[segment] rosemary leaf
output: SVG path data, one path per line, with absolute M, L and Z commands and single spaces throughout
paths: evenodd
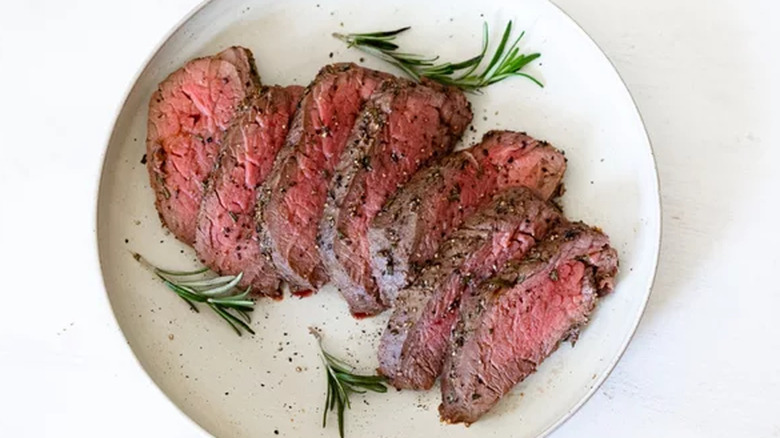
M 205 267 L 199 270 L 191 271 L 179 271 L 165 270 L 158 268 L 154 268 L 159 272 L 165 275 L 172 276 L 190 276 L 202 274 L 207 272 L 210 270 Z
M 504 52 L 504 48 L 509 37 L 511 33 L 512 21 L 509 21 L 503 35 L 498 47 L 493 57 L 486 68 L 481 76 L 483 78 L 488 75 L 491 70 L 498 61 Z
M 194 303 L 187 298 L 180 296 L 180 298 L 186 302 L 188 304 L 192 311 L 196 312 L 194 313 L 199 313 L 199 309 L 196 307 Z
M 251 323 L 251 318 L 249 314 L 247 312 L 254 310 L 252 309 L 236 309 L 236 312 L 243 318 L 246 323 Z
M 399 48 L 399 46 L 393 43 L 384 40 L 362 39 L 356 39 L 353 45 L 360 45 L 373 47 L 377 49 L 385 51 L 386 50 L 391 50 L 389 51 L 395 50 Z
M 209 303 L 207 305 L 216 313 L 228 323 L 231 327 L 238 335 L 238 336 L 242 336 L 240 329 L 236 325 L 229 317 L 229 315 L 217 306 L 213 304 Z
M 198 302 L 205 302 L 206 298 L 198 295 L 196 292 L 192 291 L 185 287 L 180 286 L 161 276 L 158 276 L 163 279 L 163 283 L 170 289 L 175 292 L 180 296 L 191 301 Z
M 331 408 L 330 409 L 331 400 L 333 400 L 332 393 L 333 393 L 332 386 L 330 383 L 330 376 L 328 376 L 328 383 L 326 397 L 325 405 L 323 411 L 322 423 L 322 427 L 325 428 L 327 424 L 327 416 L 328 412 Z
M 223 276 L 219 277 L 214 277 L 216 278 L 198 280 L 184 281 L 177 283 L 184 286 L 195 287 L 202 287 L 218 285 L 222 285 L 234 280 L 235 276 Z
M 337 383 L 333 377 L 329 374 L 328 377 L 329 388 L 332 392 L 332 396 L 330 405 L 329 409 L 332 411 L 335 407 L 336 404 L 339 397 L 339 394 L 337 388 L 338 383 Z
M 483 29 L 482 46 L 480 54 L 471 59 L 479 59 L 473 65 L 460 76 L 454 79 L 455 80 L 463 79 L 470 76 L 477 68 L 487 53 L 488 46 L 489 40 L 489 32 L 487 23 L 485 22 L 483 25 Z
M 410 29 L 412 26 L 407 26 L 391 31 L 378 32 L 362 34 L 362 36 L 373 38 L 380 38 L 393 37 Z
M 211 297 L 216 296 L 228 292 L 232 289 L 237 286 L 237 285 L 243 277 L 243 272 L 236 276 L 228 283 L 208 290 L 200 291 L 200 294 Z
M 208 298 L 207 302 L 214 304 L 218 304 L 232 307 L 239 308 L 245 307 L 250 308 L 254 305 L 254 301 L 250 300 L 241 299 L 237 299 L 233 297 L 227 297 L 225 298 Z
M 344 413 L 345 407 L 344 400 L 340 399 L 338 401 L 338 420 L 339 434 L 341 438 L 344 438 Z M 349 404 L 348 398 L 346 398 L 347 406 L 348 408 L 348 402 Z
M 235 327 L 236 325 L 242 328 L 248 332 L 254 335 L 255 333 L 246 323 L 232 314 L 231 314 L 229 310 L 215 304 L 208 303 L 210 307 L 211 307 L 224 318 L 228 321 Z M 241 337 L 240 331 L 237 327 L 236 330 Z

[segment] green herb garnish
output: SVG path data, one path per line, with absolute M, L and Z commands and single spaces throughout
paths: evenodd
M 340 437 L 344 438 L 344 410 L 350 408 L 350 401 L 349 397 L 351 393 L 363 394 L 369 391 L 383 393 L 387 392 L 386 379 L 381 376 L 370 376 L 355 374 L 352 367 L 325 351 L 322 345 L 322 334 L 314 328 L 310 328 L 310 332 L 317 338 L 326 372 L 327 380 L 327 394 L 323 412 L 322 427 L 326 427 L 327 416 L 330 411 L 336 410 Z
M 207 276 L 208 267 L 193 271 L 174 271 L 161 269 L 151 264 L 139 254 L 133 253 L 134 259 L 150 270 L 170 289 L 186 302 L 194 312 L 199 313 L 199 310 L 195 303 L 202 303 L 206 305 L 229 324 L 234 331 L 241 337 L 242 329 L 254 335 L 255 331 L 248 325 L 252 321 L 248 313 L 254 310 L 254 301 L 247 298 L 251 290 L 251 286 L 243 291 L 237 290 L 237 285 L 243 277 L 243 273 L 233 276 Z
M 531 75 L 521 72 L 524 67 L 542 55 L 538 53 L 522 54 L 517 46 L 526 32 L 521 32 L 511 45 L 508 45 L 512 31 L 512 21 L 509 20 L 497 49 L 484 68 L 478 73 L 478 68 L 486 56 L 489 43 L 487 22 L 483 26 L 483 35 L 482 48 L 479 54 L 462 62 L 454 63 L 449 62 L 437 64 L 438 56 L 430 57 L 398 51 L 399 47 L 394 41 L 398 35 L 410 29 L 409 26 L 391 31 L 368 33 L 352 33 L 348 34 L 334 33 L 333 36 L 343 41 L 348 45 L 385 61 L 399 68 L 417 81 L 424 77 L 446 85 L 454 86 L 470 92 L 478 92 L 483 88 L 513 76 L 525 77 L 543 88 L 542 83 Z

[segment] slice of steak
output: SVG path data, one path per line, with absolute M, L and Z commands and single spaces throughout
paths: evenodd
M 461 297 L 485 279 L 493 275 L 510 260 L 519 260 L 553 227 L 561 220 L 560 212 L 553 204 L 537 197 L 530 189 L 519 187 L 501 192 L 467 219 L 461 227 L 442 243 L 437 256 L 422 271 L 412 285 L 401 290 L 396 298 L 394 311 L 381 340 L 379 350 L 380 372 L 387 377 L 392 385 L 400 389 L 430 389 L 440 373 L 452 330 L 458 318 Z
M 611 291 L 618 264 L 616 251 L 609 245 L 608 237 L 598 230 L 579 223 L 563 225 L 550 232 L 538 246 L 531 250 L 522 262 L 510 263 L 497 275 L 485 281 L 471 293 L 465 295 L 461 306 L 460 319 L 453 333 L 442 375 L 442 403 L 439 409 L 442 421 L 473 423 L 496 404 L 512 387 L 530 374 L 565 340 L 575 341 L 581 327 L 586 324 L 599 296 Z
M 522 133 L 506 131 L 491 131 L 485 135 L 481 143 L 473 148 L 455 153 L 419 172 L 384 206 L 369 228 L 368 235 L 373 273 L 385 303 L 392 304 L 398 291 L 412 281 L 426 261 L 434 256 L 441 242 L 481 205 L 490 200 L 494 194 L 505 188 L 523 186 L 531 189 L 544 199 L 548 199 L 558 192 L 566 166 L 566 161 L 562 153 L 545 142 L 538 141 Z
M 350 64 L 335 64 L 324 67 L 304 93 L 284 146 L 270 175 L 261 190 L 256 221 L 264 251 L 271 255 L 279 274 L 288 281 L 293 290 L 315 289 L 328 282 L 328 275 L 321 262 L 316 241 L 328 187 L 335 167 L 339 161 L 360 110 L 365 102 L 384 80 L 392 80 L 392 76 Z
M 170 75 L 160 84 L 150 100 L 147 129 L 147 166 L 150 176 L 150 182 L 156 196 L 156 206 L 163 224 L 179 239 L 188 244 L 194 244 L 197 218 L 205 183 L 217 160 L 223 133 L 231 124 L 240 105 L 259 85 L 260 80 L 256 73 L 251 51 L 240 47 L 232 47 L 214 56 L 195 59 Z
M 251 286 L 254 292 L 270 296 L 281 295 L 280 281 L 271 261 L 261 254 L 254 219 L 256 200 L 256 189 L 265 179 L 270 172 L 278 152 L 284 143 L 292 116 L 304 89 L 298 86 L 282 87 L 264 87 L 247 102 L 247 106 L 238 116 L 223 138 L 223 148 L 216 168 L 210 177 L 201 205 L 194 247 L 202 262 L 211 269 L 223 275 L 236 275 L 243 271 L 243 277 L 239 285 L 243 287 Z
M 348 303 L 352 313 L 358 315 L 374 315 L 385 309 L 371 272 L 370 257 L 366 233 L 369 225 L 387 199 L 419 169 L 431 160 L 449 153 L 460 138 L 472 117 L 470 106 L 461 90 L 432 83 L 421 85 L 407 80 L 387 81 L 363 107 L 331 182 L 320 227 L 319 249 L 324 264 L 332 280 Z

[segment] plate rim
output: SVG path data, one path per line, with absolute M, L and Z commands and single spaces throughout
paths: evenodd
M 630 99 L 648 145 L 654 175 L 657 233 L 657 239 L 652 240 L 655 246 L 650 279 L 645 290 L 643 302 L 630 331 L 621 344 L 618 352 L 609 362 L 605 372 L 598 378 L 588 392 L 563 415 L 540 433 L 537 438 L 547 437 L 574 416 L 595 394 L 610 376 L 626 352 L 635 335 L 646 313 L 648 303 L 657 280 L 660 256 L 663 238 L 663 208 L 660 178 L 655 150 L 646 123 L 635 98 L 612 59 L 583 27 L 568 13 L 553 0 L 544 0 L 563 15 L 586 40 L 590 42 L 606 60 Z M 202 0 L 171 27 L 151 50 L 130 80 L 122 97 L 113 112 L 113 121 L 104 141 L 100 160 L 101 164 L 93 204 L 95 209 L 93 213 L 94 247 L 103 287 L 102 298 L 105 306 L 109 309 L 115 334 L 121 334 L 124 347 L 142 371 L 147 385 L 151 384 L 184 419 L 204 433 L 210 435 L 208 431 L 173 401 L 170 397 L 153 379 L 129 344 L 124 331 L 118 320 L 109 296 L 104 271 L 104 264 L 100 249 L 99 225 L 101 216 L 100 211 L 100 202 L 107 162 L 108 149 L 115 134 L 120 115 L 137 85 L 138 81 L 154 59 L 177 31 L 202 10 L 216 0 Z
M 661 190 L 660 177 L 653 143 L 648 131 L 647 126 L 635 98 L 613 61 L 589 33 L 567 12 L 552 0 L 547 0 L 549 4 L 559 11 L 589 42 L 595 46 L 608 62 L 611 69 L 620 81 L 623 88 L 631 101 L 645 136 L 650 154 L 654 175 L 657 216 L 657 229 L 658 237 L 653 241 L 656 245 L 651 277 L 641 307 L 630 331 L 627 335 L 618 352 L 608 365 L 607 369 L 580 401 L 570 408 L 568 412 L 542 432 L 537 438 L 545 438 L 564 424 L 586 404 L 608 379 L 626 352 L 635 335 L 640 324 L 646 313 L 648 303 L 657 279 L 658 269 L 663 236 L 663 205 L 661 201 Z
M 118 338 L 121 334 L 121 342 L 124 350 L 141 370 L 145 384 L 162 396 L 161 400 L 173 408 L 172 412 L 178 412 L 180 418 L 185 422 L 190 424 L 194 430 L 200 430 L 202 434 L 212 435 L 209 431 L 189 415 L 156 383 L 127 340 L 126 334 L 119 321 L 109 296 L 104 269 L 104 263 L 100 248 L 100 237 L 99 228 L 101 216 L 100 211 L 100 201 L 105 178 L 105 172 L 108 165 L 107 159 L 109 147 L 115 134 L 119 118 L 129 99 L 137 85 L 139 80 L 152 61 L 178 30 L 191 19 L 215 0 L 202 0 L 166 31 L 146 56 L 131 78 L 122 97 L 116 106 L 113 113 L 113 121 L 103 143 L 100 160 L 100 173 L 97 178 L 97 188 L 94 192 L 92 223 L 94 234 L 93 248 L 100 273 L 100 281 L 103 287 L 101 296 L 103 301 L 104 309 L 110 310 L 110 320 L 113 324 L 112 335 Z

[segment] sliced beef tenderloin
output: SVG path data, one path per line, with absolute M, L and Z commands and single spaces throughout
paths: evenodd
M 259 194 L 258 210 L 256 219 L 264 251 L 270 254 L 278 271 L 290 284 L 292 291 L 317 288 L 328 282 L 328 275 L 321 262 L 316 240 L 328 188 L 335 167 L 339 161 L 360 110 L 382 81 L 394 79 L 390 75 L 349 64 L 336 64 L 324 67 L 304 93 L 284 146 L 271 173 Z
M 281 295 L 280 281 L 271 261 L 261 254 L 254 219 L 256 200 L 256 189 L 265 179 L 270 172 L 278 152 L 284 143 L 292 116 L 303 91 L 300 86 L 282 87 L 264 87 L 252 97 L 223 137 L 223 148 L 216 168 L 210 178 L 201 204 L 194 247 L 202 262 L 207 266 L 220 274 L 233 275 L 243 272 L 243 277 L 239 285 L 243 287 L 251 286 L 254 292 L 270 296 Z
M 391 318 L 381 340 L 379 350 L 380 372 L 387 377 L 392 385 L 400 389 L 429 389 L 440 374 L 452 330 L 458 318 L 461 298 L 485 279 L 493 275 L 509 261 L 521 259 L 545 234 L 561 220 L 560 212 L 552 203 L 542 200 L 528 188 L 518 187 L 501 192 L 467 219 L 462 226 L 443 242 L 436 257 L 424 268 L 412 285 L 399 291 Z
M 600 231 L 580 223 L 562 225 L 555 229 L 519 263 L 509 263 L 500 273 L 484 282 L 471 293 L 465 295 L 461 306 L 460 319 L 452 335 L 450 350 L 446 357 L 442 375 L 442 403 L 439 409 L 442 420 L 451 423 L 473 423 L 496 404 L 513 386 L 535 371 L 542 361 L 552 353 L 563 340 L 575 340 L 581 327 L 586 324 L 599 296 L 611 291 L 618 264 L 616 251 L 610 247 L 607 236 Z
M 419 169 L 431 160 L 450 153 L 472 118 L 470 106 L 461 90 L 432 83 L 421 85 L 407 80 L 387 81 L 363 107 L 331 182 L 320 227 L 319 248 L 324 265 L 329 272 L 331 279 L 349 304 L 351 312 L 357 315 L 375 315 L 384 309 L 371 270 L 370 257 L 366 233 L 370 223 L 387 199 Z
M 538 141 L 522 133 L 506 131 L 491 131 L 485 135 L 481 143 L 473 148 L 455 153 L 437 163 L 418 172 L 383 208 L 369 227 L 368 236 L 372 265 L 372 270 L 384 302 L 391 305 L 399 289 L 407 285 L 417 274 L 425 261 L 434 256 L 440 244 L 453 230 L 458 228 L 465 218 L 502 189 L 521 186 L 529 188 L 544 199 L 548 199 L 558 192 L 566 166 L 563 154 L 545 142 Z
M 147 130 L 147 164 L 151 184 L 156 196 L 156 206 L 163 224 L 179 239 L 189 244 L 194 244 L 197 218 L 205 183 L 217 160 L 223 133 L 230 125 L 245 99 L 257 89 L 259 82 L 251 52 L 247 48 L 231 47 L 216 55 L 193 60 L 166 78 L 151 97 L 149 108 Z

